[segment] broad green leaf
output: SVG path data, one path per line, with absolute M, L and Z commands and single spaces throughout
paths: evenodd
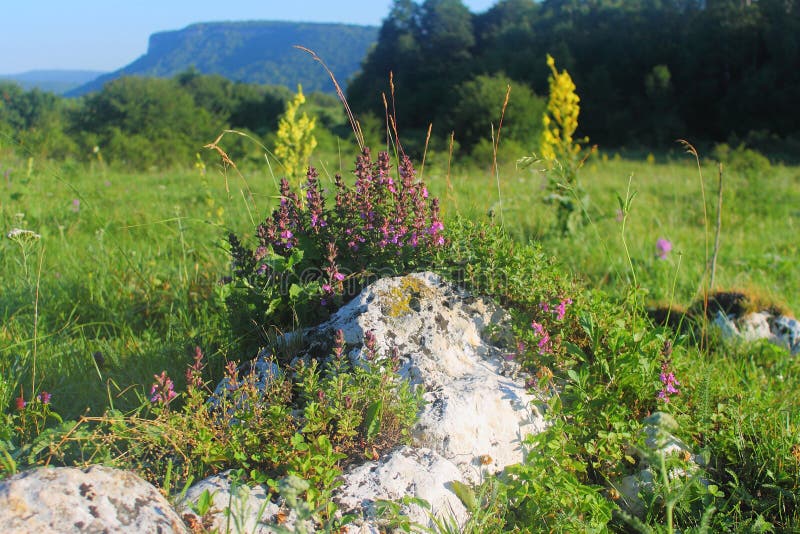
M 367 410 L 365 419 L 366 431 L 366 440 L 369 442 L 373 441 L 377 436 L 380 431 L 380 422 L 382 415 L 382 401 L 378 400 L 370 405 Z

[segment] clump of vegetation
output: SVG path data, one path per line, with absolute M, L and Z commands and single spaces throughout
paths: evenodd
M 715 146 L 712 153 L 712 157 L 721 163 L 725 165 L 726 169 L 753 181 L 763 178 L 768 177 L 772 171 L 769 159 L 759 152 L 747 147 L 742 143 L 735 148 L 731 148 L 727 143 L 720 143 Z
M 217 389 L 211 389 L 203 377 L 206 364 L 199 346 L 186 373 L 186 391 L 179 394 L 167 372 L 156 375 L 148 394 L 134 413 L 128 415 L 113 409 L 101 417 L 88 417 L 44 431 L 47 419 L 61 420 L 50 408 L 50 394 L 43 392 L 33 401 L 18 399 L 13 422 L 19 426 L 12 437 L 0 435 L 1 475 L 11 475 L 21 466 L 41 462 L 105 462 L 135 470 L 166 491 L 224 469 L 237 469 L 244 482 L 266 484 L 277 496 L 281 479 L 294 476 L 308 483 L 301 497 L 319 523 L 331 522 L 336 509 L 331 498 L 343 466 L 363 458 L 372 458 L 397 444 L 406 442 L 422 398 L 397 376 L 398 363 L 368 344 L 357 362 L 348 357 L 342 332 L 336 334 L 331 356 L 324 360 L 301 357 L 291 366 L 281 368 L 269 356 L 241 367 L 229 361 Z
M 357 159 L 353 186 L 347 185 L 339 175 L 335 180 L 335 198 L 326 198 L 315 169 L 309 169 L 302 200 L 285 179 L 280 182 L 280 205 L 256 230 L 257 246 L 250 249 L 233 234 L 229 237 L 233 262 L 231 294 L 228 301 L 235 333 L 254 346 L 263 341 L 254 336 L 253 324 L 264 331 L 272 327 L 285 328 L 318 320 L 358 293 L 365 284 L 383 276 L 406 274 L 430 265 L 438 249 L 445 245 L 444 226 L 440 217 L 438 199 L 431 197 L 425 184 L 417 179 L 410 159 L 404 156 L 395 176 L 387 153 L 381 153 L 376 161 L 372 161 L 368 148 Z

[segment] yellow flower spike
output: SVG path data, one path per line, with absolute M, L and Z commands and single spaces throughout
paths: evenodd
M 298 108 L 305 103 L 306 99 L 302 91 L 302 87 L 298 84 L 298 92 L 292 100 L 287 103 L 286 111 L 280 120 L 277 135 L 277 140 L 274 152 L 281 162 L 288 178 L 299 186 L 305 176 L 310 157 L 317 145 L 317 141 L 313 135 L 313 131 L 315 127 L 315 118 L 310 118 L 304 111 L 298 118 Z
M 549 79 L 549 99 L 547 109 L 543 118 L 544 131 L 540 148 L 540 154 L 545 159 L 571 159 L 578 155 L 581 149 L 581 145 L 573 140 L 573 136 L 578 127 L 579 105 L 580 99 L 576 92 L 576 87 L 567 71 L 558 72 L 554 58 L 547 54 L 547 64 L 552 73 Z

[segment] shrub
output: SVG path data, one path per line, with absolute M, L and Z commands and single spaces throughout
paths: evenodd
M 771 171 L 771 166 L 769 160 L 758 151 L 748 148 L 743 143 L 733 149 L 726 143 L 716 144 L 713 150 L 712 155 L 716 160 L 724 164 L 727 170 L 738 173 L 749 180 L 759 178 L 769 174 Z
M 508 104 L 503 119 L 501 138 L 526 143 L 533 146 L 542 134 L 542 118 L 545 108 L 545 102 L 533 93 L 529 87 L 515 82 L 506 76 L 498 75 L 492 76 L 480 75 L 456 87 L 457 102 L 450 115 L 448 125 L 454 132 L 464 148 L 470 149 L 483 140 L 491 141 L 493 124 L 496 136 L 507 90 L 511 86 Z

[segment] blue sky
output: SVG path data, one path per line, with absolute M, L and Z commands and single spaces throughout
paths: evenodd
M 159 31 L 179 29 L 196 22 L 231 20 L 282 20 L 349 23 L 379 25 L 391 7 L 391 0 L 252 0 L 248 1 L 230 0 L 11 0 L 4 2 L 0 24 L 0 74 L 11 74 L 40 69 L 77 69 L 110 71 L 124 66 L 146 52 L 149 34 Z M 497 0 L 463 0 L 473 13 L 484 12 Z

